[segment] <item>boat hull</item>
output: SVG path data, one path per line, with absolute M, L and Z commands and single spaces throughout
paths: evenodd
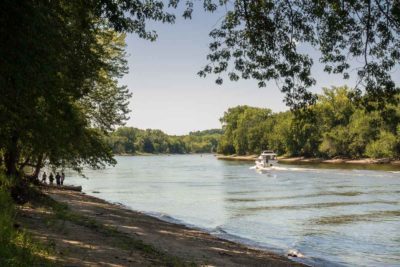
M 272 160 L 268 161 L 268 163 L 266 163 L 258 161 L 254 162 L 256 163 L 256 168 L 258 169 L 269 168 L 275 165 L 276 165 L 277 161 L 275 160 Z

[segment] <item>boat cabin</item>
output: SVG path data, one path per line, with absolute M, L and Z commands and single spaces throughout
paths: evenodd
M 277 161 L 277 154 L 273 152 L 275 151 L 269 150 L 264 150 L 257 159 L 256 162 L 256 166 L 259 167 L 268 167 L 272 165 L 272 162 L 274 165 Z
M 270 150 L 266 150 L 262 152 L 260 156 L 261 157 L 266 160 L 268 161 L 269 160 L 276 160 L 277 158 L 277 154 L 273 152 L 275 151 Z

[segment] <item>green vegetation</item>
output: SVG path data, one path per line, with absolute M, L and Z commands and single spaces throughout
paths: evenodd
M 0 53 L 2 57 L 0 83 L 3 96 L 0 100 L 0 155 L 8 176 L 20 177 L 24 166 L 32 166 L 37 169 L 33 176 L 37 176 L 38 171 L 45 162 L 55 166 L 65 165 L 77 169 L 83 164 L 95 167 L 114 163 L 111 152 L 105 142 L 103 136 L 106 132 L 124 121 L 128 112 L 127 101 L 130 95 L 125 87 L 118 85 L 118 79 L 128 70 L 124 58 L 125 34 L 117 32 L 107 19 L 98 12 L 97 8 L 105 8 L 104 12 L 111 11 L 106 15 L 119 17 L 104 2 L 95 7 L 89 3 L 73 1 L 48 1 L 44 2 L 26 1 L 22 4 L 14 1 L 5 1 L 0 16 L 0 35 L 8 41 L 0 44 Z
M 187 135 L 181 136 L 172 136 L 166 134 L 160 130 L 150 130 L 152 129 L 143 130 L 131 127 L 121 127 L 114 131 L 108 139 L 108 141 L 112 149 L 115 154 L 123 154 L 158 153 L 182 154 L 187 153 L 207 153 L 216 152 L 219 139 L 222 134 L 222 130 L 218 129 L 208 130 L 203 131 L 191 132 Z
M 378 102 L 369 101 L 367 105 L 373 107 L 369 109 L 360 104 L 366 99 L 357 97 L 354 91 L 346 87 L 334 87 L 330 89 L 324 89 L 323 94 L 319 95 L 316 103 L 303 110 L 290 111 L 278 113 L 272 113 L 270 109 L 257 108 L 246 106 L 239 106 L 228 110 L 221 119 L 224 131 L 218 147 L 218 152 L 225 154 L 245 154 L 258 153 L 265 149 L 272 149 L 281 155 L 296 156 L 323 157 L 329 158 L 338 157 L 358 158 L 362 157 L 383 158 L 400 158 L 400 95 L 384 106 L 377 109 Z
M 16 208 L 10 195 L 8 182 L 5 179 L 4 175 L 0 175 L 0 180 L 0 266 L 13 266 L 20 267 L 27 266 L 25 267 L 34 266 L 52 266 L 52 262 L 46 259 L 46 256 L 51 255 L 51 249 L 37 242 L 33 242 L 32 238 L 22 229 L 16 229 L 20 227 L 15 222 L 16 212 Z
M 383 103 L 399 92 L 394 81 L 392 70 L 396 69 L 400 62 L 399 44 L 400 34 L 400 2 L 396 0 L 387 0 L 363 1 L 359 0 L 343 1 L 322 1 L 318 0 L 298 1 L 265 0 L 259 1 L 249 0 L 217 1 L 207 0 L 204 8 L 213 11 L 219 6 L 223 7 L 229 2 L 228 10 L 218 26 L 211 31 L 210 53 L 207 57 L 209 63 L 199 72 L 200 76 L 217 75 L 216 83 L 222 84 L 225 72 L 231 81 L 242 79 L 253 79 L 259 81 L 259 87 L 266 87 L 267 81 L 274 80 L 280 85 L 280 89 L 285 95 L 286 104 L 292 108 L 305 107 L 316 100 L 316 95 L 307 90 L 317 83 L 311 70 L 315 61 L 323 65 L 323 70 L 329 74 L 342 74 L 344 79 L 348 79 L 351 75 L 358 80 L 356 93 L 367 92 L 368 98 Z M 319 51 L 319 58 L 313 58 L 309 48 Z

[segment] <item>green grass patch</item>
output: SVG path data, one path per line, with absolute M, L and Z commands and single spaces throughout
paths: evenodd
M 54 263 L 46 258 L 46 256 L 50 255 L 50 250 L 45 246 L 37 242 L 34 242 L 30 235 L 23 230 L 18 228 L 15 221 L 16 215 L 16 208 L 10 195 L 9 185 L 4 176 L 0 175 L 0 251 L 0 266 L 16 266 L 20 267 L 27 266 L 54 266 Z

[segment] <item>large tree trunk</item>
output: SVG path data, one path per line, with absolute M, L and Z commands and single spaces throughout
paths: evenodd
M 26 202 L 28 195 L 26 183 L 23 179 L 21 179 L 19 171 L 18 173 L 17 165 L 19 161 L 18 137 L 15 131 L 11 138 L 10 143 L 5 152 L 5 159 L 6 175 L 9 177 L 18 177 L 15 184 L 10 188 L 11 195 L 15 202 L 22 204 Z
M 31 177 L 34 182 L 39 182 L 38 176 L 39 176 L 40 171 L 43 166 L 44 153 L 40 153 L 37 159 L 36 166 L 35 164 L 35 169 L 33 174 L 32 177 Z
M 18 137 L 16 133 L 15 132 L 11 138 L 11 141 L 9 146 L 8 146 L 6 151 L 5 154 L 5 159 L 6 175 L 8 176 L 12 176 L 16 177 L 19 174 L 16 166 L 18 162 L 19 155 L 17 143 L 18 141 Z

